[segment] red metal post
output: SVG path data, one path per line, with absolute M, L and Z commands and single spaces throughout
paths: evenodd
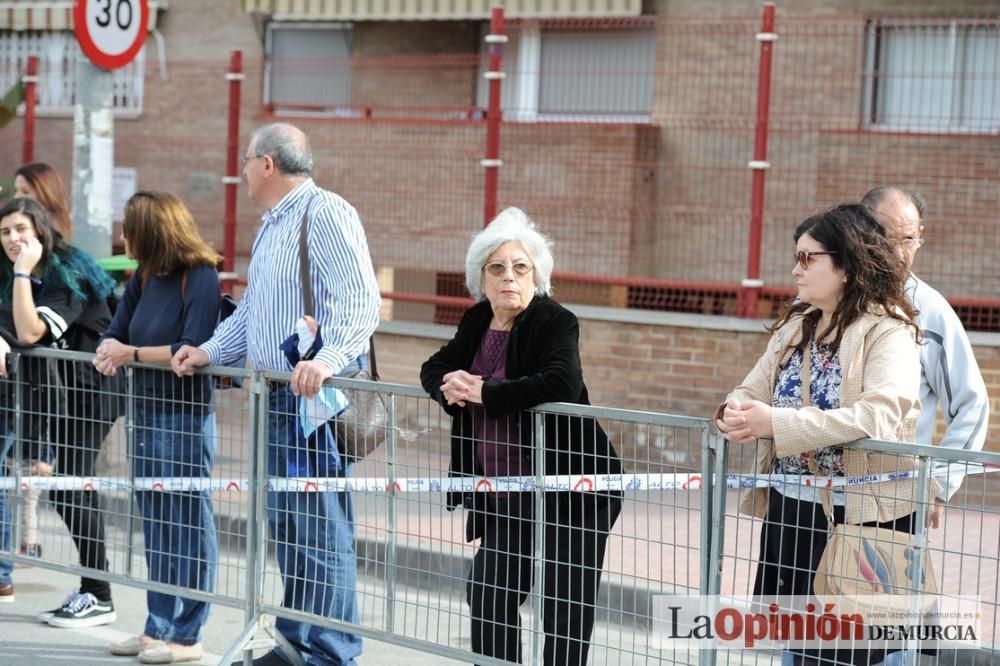
M 24 100 L 25 106 L 22 164 L 28 164 L 34 161 L 34 145 L 36 126 L 36 91 L 38 67 L 38 57 L 33 55 L 28 57 L 26 67 L 26 74 L 22 79 L 25 86 L 25 95 Z
M 231 53 L 230 67 L 226 77 L 229 82 L 228 123 L 226 152 L 227 158 L 226 175 L 223 179 L 225 191 L 224 233 L 223 256 L 223 271 L 227 273 L 235 272 L 237 193 L 241 178 L 239 171 L 240 143 L 239 131 L 240 115 L 241 83 L 244 77 L 242 73 L 242 52 L 234 49 Z M 223 289 L 228 290 L 232 288 L 231 280 L 223 280 Z
M 761 48 L 759 72 L 754 155 L 749 167 L 753 170 L 752 179 L 751 219 L 749 239 L 747 273 L 741 284 L 739 303 L 739 314 L 743 317 L 756 317 L 759 291 L 764 285 L 760 277 L 761 253 L 766 170 L 770 167 L 767 161 L 767 146 L 771 84 L 773 43 L 777 37 L 774 31 L 775 19 L 775 4 L 768 2 L 763 5 L 762 30 L 756 36 Z
M 504 11 L 502 7 L 493 7 L 491 15 L 490 34 L 484 38 L 489 46 L 489 70 L 485 75 L 489 82 L 489 92 L 487 116 L 487 136 L 486 157 L 481 163 L 485 170 L 484 207 L 484 227 L 495 217 L 497 210 L 497 193 L 499 168 L 502 164 L 500 158 L 501 98 L 501 82 L 503 78 L 502 63 L 503 48 L 507 41 L 507 37 L 504 32 Z

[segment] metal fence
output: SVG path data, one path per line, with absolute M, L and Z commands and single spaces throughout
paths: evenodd
M 211 376 L 242 377 L 243 388 L 215 391 L 208 425 L 199 430 L 187 421 L 149 421 L 150 403 L 134 392 L 136 373 L 168 373 L 144 364 L 126 367 L 123 387 L 103 386 L 90 397 L 93 405 L 124 397 L 122 418 L 59 419 L 49 411 L 30 412 L 67 388 L 43 377 L 29 382 L 26 368 L 57 363 L 63 373 L 88 367 L 87 354 L 33 349 L 22 356 L 17 375 L 0 383 L 7 395 L 1 415 L 15 435 L 3 487 L 10 499 L 10 549 L 2 556 L 55 570 L 243 609 L 247 626 L 225 657 L 234 658 L 260 630 L 264 617 L 303 622 L 461 660 L 500 664 L 502 659 L 475 656 L 470 576 L 490 541 L 467 542 L 467 511 L 447 511 L 448 490 L 512 502 L 519 497 L 535 506 L 524 516 L 523 576 L 511 628 L 519 624 L 525 662 L 542 664 L 551 628 L 546 626 L 546 606 L 561 597 L 567 571 L 548 567 L 562 561 L 551 529 L 579 509 L 575 503 L 599 493 L 621 493 L 621 510 L 607 534 L 595 600 L 589 662 L 615 664 L 686 663 L 778 663 L 775 649 L 735 651 L 679 644 L 658 625 L 657 599 L 686 597 L 717 604 L 719 599 L 751 595 L 761 530 L 735 509 L 737 489 L 795 480 L 752 474 L 752 448 L 728 446 L 704 419 L 576 405 L 544 405 L 530 412 L 535 441 L 531 467 L 508 477 L 448 477 L 451 419 L 417 387 L 334 378 L 329 386 L 381 392 L 389 413 L 386 443 L 346 473 L 319 473 L 317 449 L 304 445 L 279 450 L 274 430 L 294 423 L 299 406 L 286 387 L 290 375 L 211 367 Z M 850 445 L 883 455 L 873 477 L 846 480 L 846 493 L 874 493 L 892 501 L 904 479 L 967 475 L 960 491 L 949 502 L 942 528 L 917 531 L 933 558 L 943 600 L 977 596 L 981 604 L 981 653 L 997 658 L 1000 513 L 981 499 L 986 470 L 1000 468 L 1000 455 L 866 441 Z M 601 425 L 623 462 L 623 474 L 545 475 L 546 433 L 575 428 Z M 338 552 L 347 558 L 346 578 L 328 579 L 295 559 L 300 554 L 293 531 L 268 524 L 282 515 L 308 532 L 317 526 L 315 503 L 327 498 L 353 514 L 353 536 L 346 541 L 312 548 L 310 559 Z M 92 553 L 99 536 L 74 533 L 79 548 L 45 549 L 39 558 L 19 553 L 31 491 L 44 490 L 37 513 L 41 543 L 66 543 L 59 514 L 99 502 L 107 567 Z M 209 578 L 160 567 L 178 543 L 202 540 L 214 529 L 220 555 Z M 89 465 L 69 467 L 88 428 L 95 425 L 108 435 Z M 318 613 L 302 604 L 324 590 L 335 599 L 354 599 L 356 616 L 335 609 Z M 165 468 L 156 441 L 186 442 L 188 461 Z M 25 466 L 51 442 L 55 475 L 42 476 Z M 210 544 L 189 554 L 188 568 L 214 565 L 216 554 Z M 153 408 L 174 414 L 196 411 L 197 401 L 153 404 Z M 39 426 L 64 421 L 71 433 L 40 435 Z M 918 516 L 931 510 L 926 493 L 918 491 Z M 964 654 L 945 652 L 939 663 L 960 664 Z

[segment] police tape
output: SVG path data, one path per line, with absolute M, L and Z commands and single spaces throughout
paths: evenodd
M 271 492 L 330 492 L 353 491 L 386 493 L 441 492 L 530 492 L 542 489 L 549 491 L 685 491 L 702 489 L 703 476 L 698 473 L 647 474 L 549 475 L 540 480 L 535 476 L 485 477 L 357 477 L 267 477 L 267 490 Z M 220 492 L 248 492 L 256 489 L 251 478 L 158 477 L 113 477 L 23 476 L 19 480 L 13 477 L 0 478 L 0 489 L 77 490 L 113 491 Z M 855 477 L 824 477 L 823 484 L 816 484 L 815 476 L 788 474 L 756 475 L 729 474 L 724 478 L 727 489 L 745 489 L 792 485 L 811 487 L 835 488 L 916 479 L 917 471 L 907 470 Z M 1000 466 L 970 464 L 953 467 L 951 473 L 964 475 L 1000 472 Z

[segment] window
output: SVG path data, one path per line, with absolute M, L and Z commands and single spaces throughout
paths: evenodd
M 652 111 L 655 62 L 656 34 L 654 28 L 565 29 L 540 27 L 526 23 L 512 34 L 504 51 L 503 69 L 507 74 L 502 86 L 502 105 L 506 117 L 513 120 L 593 120 L 629 122 L 648 122 Z M 488 84 L 480 75 L 477 104 L 484 107 L 488 102 Z M 480 73 L 489 65 L 484 50 Z
M 881 19 L 868 23 L 865 82 L 866 88 L 865 126 L 879 129 L 933 132 L 1000 132 L 1000 24 L 996 20 L 904 21 Z
M 28 56 L 35 55 L 39 57 L 39 80 L 37 86 L 38 111 L 39 115 L 62 116 L 72 116 L 76 90 L 76 63 L 84 57 L 72 32 L 59 31 L 6 31 L 0 34 L 0 94 L 11 88 L 24 73 Z M 131 64 L 113 71 L 113 111 L 116 117 L 137 117 L 142 114 L 143 103 L 145 47 Z
M 349 25 L 326 23 L 321 24 L 272 22 L 268 27 L 265 47 L 267 55 L 265 77 L 264 100 L 276 113 L 295 114 L 318 114 L 327 115 L 351 104 L 351 30 Z

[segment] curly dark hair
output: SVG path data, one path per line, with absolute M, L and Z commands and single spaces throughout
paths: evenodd
M 917 312 L 905 293 L 905 286 L 909 273 L 907 266 L 897 255 L 882 226 L 866 206 L 859 204 L 842 204 L 812 216 L 799 224 L 793 235 L 796 242 L 807 233 L 827 251 L 835 267 L 843 271 L 847 279 L 842 296 L 833 315 L 828 329 L 821 332 L 819 337 L 829 339 L 831 332 L 833 348 L 838 349 L 845 329 L 865 313 L 874 310 L 882 310 L 888 316 L 903 322 L 913 329 L 915 340 L 920 341 L 920 330 L 915 321 Z M 804 350 L 815 333 L 822 312 L 816 311 L 805 316 L 802 329 L 802 338 L 789 344 L 791 348 Z M 767 330 L 773 333 L 795 317 L 803 314 L 812 307 L 809 303 L 793 300 L 784 309 L 778 320 Z

